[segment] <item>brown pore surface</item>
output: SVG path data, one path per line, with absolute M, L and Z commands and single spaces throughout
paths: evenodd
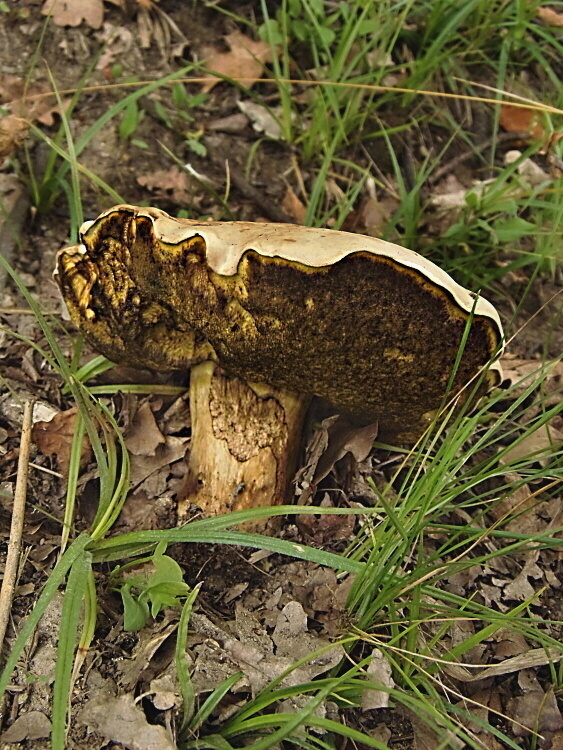
M 408 440 L 418 436 L 442 401 L 469 318 L 448 293 L 411 268 L 369 252 L 355 252 L 328 266 L 313 268 L 277 257 L 267 258 L 251 250 L 244 252 L 234 276 L 221 275 L 208 268 L 204 238 L 197 236 L 172 245 L 156 238 L 151 220 L 122 209 L 95 222 L 84 237 L 85 249 L 72 248 L 61 253 L 59 264 L 60 284 L 71 315 L 93 346 L 112 359 L 139 366 L 173 370 L 210 357 L 245 381 L 263 382 L 292 391 L 319 394 L 343 410 L 369 421 L 379 420 L 382 436 Z M 498 332 L 489 317 L 474 316 L 452 390 L 459 390 L 488 362 L 497 344 Z

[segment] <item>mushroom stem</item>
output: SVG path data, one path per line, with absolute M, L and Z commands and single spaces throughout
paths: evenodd
M 310 396 L 275 388 L 266 384 L 248 383 L 228 374 L 213 361 L 207 361 L 192 367 L 190 378 L 190 405 L 192 425 L 192 437 L 186 484 L 179 500 L 178 511 L 180 519 L 187 517 L 190 505 L 197 505 L 207 515 L 217 515 L 239 510 L 278 505 L 288 501 L 291 480 L 295 472 L 303 423 L 310 401 Z M 244 525 L 245 529 L 262 530 L 268 525 L 267 519 Z

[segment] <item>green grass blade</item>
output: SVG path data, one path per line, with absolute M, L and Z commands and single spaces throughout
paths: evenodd
M 52 728 L 51 741 L 52 750 L 66 750 L 66 721 L 72 684 L 71 678 L 75 651 L 78 643 L 78 630 L 83 603 L 83 599 L 88 585 L 88 579 L 91 572 L 91 556 L 84 551 L 73 563 L 70 569 L 66 590 L 64 596 L 59 634 L 53 693 Z

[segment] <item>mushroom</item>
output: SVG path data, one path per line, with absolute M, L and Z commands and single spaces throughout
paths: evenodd
M 193 503 L 211 514 L 284 502 L 295 467 L 304 417 L 312 395 L 320 396 L 364 424 L 377 421 L 381 440 L 411 444 L 425 431 L 443 402 L 463 340 L 464 346 L 451 387 L 462 405 L 473 390 L 466 385 L 499 353 L 503 333 L 498 315 L 491 303 L 460 286 L 441 269 L 417 253 L 379 239 L 332 230 L 280 224 L 240 222 L 202 222 L 171 217 L 159 209 L 119 205 L 80 227 L 81 244 L 59 252 L 56 275 L 71 318 L 94 348 L 114 361 L 162 371 L 189 367 L 192 438 L 184 503 Z M 495 361 L 489 368 L 480 393 L 500 380 L 500 367 Z

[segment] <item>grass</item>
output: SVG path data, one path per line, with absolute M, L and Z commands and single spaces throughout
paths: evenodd
M 60 349 L 60 328 L 47 318 L 11 267 L 7 270 L 36 317 L 43 341 L 29 341 L 61 379 L 66 396 L 81 412 L 72 446 L 60 558 L 11 648 L 0 681 L 4 693 L 40 619 L 61 585 L 65 590 L 53 694 L 51 748 L 61 750 L 66 746 L 69 700 L 87 649 L 95 644 L 98 586 L 109 564 L 119 566 L 113 582 L 120 586 L 119 571 L 142 559 L 163 569 L 163 550 L 171 544 L 223 544 L 267 550 L 334 568 L 342 580 L 353 575 L 347 606 L 351 623 L 340 639 L 348 657 L 327 676 L 288 687 L 280 676 L 220 724 L 208 721 L 241 675 L 234 674 L 197 703 L 186 666 L 186 636 L 199 589 L 174 589 L 173 600 L 180 609 L 175 660 L 183 701 L 177 724 L 180 749 L 245 747 L 261 750 L 288 742 L 308 750 L 331 748 L 344 740 L 376 748 L 388 746 L 354 726 L 353 714 L 368 686 L 385 691 L 400 714 L 417 716 L 433 730 L 437 747 L 483 747 L 480 732 L 487 731 L 507 747 L 517 748 L 508 717 L 491 713 L 488 722 L 475 712 L 470 695 L 450 679 L 453 667 L 472 673 L 471 655 L 505 629 L 545 653 L 543 679 L 560 692 L 562 684 L 560 625 L 544 613 L 542 589 L 514 605 L 483 601 L 478 585 L 465 597 L 447 584 L 469 568 L 518 570 L 526 553 L 561 552 L 561 527 L 525 530 L 533 506 L 545 509 L 561 495 L 562 465 L 559 445 L 512 460 L 510 454 L 562 416 L 563 395 L 550 378 L 554 363 L 538 361 L 537 372 L 489 396 L 475 413 L 457 415 L 447 430 L 441 422 L 401 462 L 396 470 L 372 480 L 373 508 L 299 508 L 300 514 L 358 514 L 363 524 L 346 551 L 339 555 L 290 541 L 229 530 L 234 524 L 271 515 L 295 514 L 295 507 L 247 511 L 195 522 L 180 528 L 115 535 L 113 527 L 130 488 L 128 455 L 116 417 L 108 407 L 107 396 L 119 390 L 146 394 L 147 386 L 100 386 L 89 382 L 111 365 L 102 357 L 81 365 L 79 345 L 70 363 Z M 482 105 L 493 140 L 485 154 L 477 148 L 469 110 L 463 102 L 366 87 L 382 85 L 389 72 L 401 77 L 402 89 L 425 89 L 463 96 L 482 96 L 481 82 L 562 108 L 559 68 L 563 50 L 559 32 L 536 21 L 538 2 L 424 1 L 335 3 L 283 0 L 275 12 L 263 1 L 259 20 L 234 17 L 241 28 L 275 47 L 272 83 L 261 83 L 251 90 L 235 82 L 242 94 L 261 102 L 277 91 L 280 109 L 275 111 L 296 163 L 292 176 L 301 187 L 308 225 L 342 227 L 364 198 L 370 180 L 380 196 L 395 195 L 399 206 L 381 230 L 381 236 L 422 251 L 471 289 L 487 288 L 506 295 L 503 279 L 518 271 L 528 275 L 528 287 L 561 271 L 562 178 L 531 187 L 517 172 L 525 157 L 541 157 L 543 143 L 529 143 L 518 161 L 504 167 L 497 157 L 498 110 Z M 81 155 L 110 127 L 143 151 L 146 97 L 160 91 L 158 120 L 175 133 L 174 108 L 186 103 L 178 88 L 166 93 L 173 81 L 199 72 L 193 64 L 148 84 L 135 86 L 75 138 L 72 125 L 93 68 L 86 71 L 54 136 L 34 125 L 33 137 L 47 145 L 48 158 L 42 174 L 36 174 L 30 153 L 12 162 L 26 180 L 36 208 L 47 217 L 63 195 L 69 208 L 71 241 L 78 237 L 85 180 L 97 191 L 103 206 L 128 199 L 80 162 Z M 428 229 L 435 214 L 429 204 L 431 177 L 448 159 L 452 144 L 473 151 L 488 182 L 483 192 L 470 194 L 443 234 Z M 100 482 L 97 512 L 91 526 L 73 535 L 83 433 L 92 443 Z M 391 667 L 394 685 L 381 684 L 368 670 L 376 648 Z M 333 721 L 318 710 L 331 700 L 350 721 Z M 308 696 L 296 713 L 277 712 L 281 700 Z M 216 193 L 210 197 L 220 217 L 236 208 Z M 250 153 L 249 169 L 260 169 L 264 139 Z M 561 111 L 545 115 L 546 131 L 561 129 Z M 197 120 L 205 99 L 192 97 L 190 115 Z M 533 73 L 533 90 L 522 85 L 521 71 Z M 457 623 L 466 625 L 466 636 L 457 642 L 453 632 Z M 170 567 L 160 584 L 178 583 Z M 530 750 L 538 746 L 537 731 L 526 738 Z M 185 152 L 194 156 L 200 137 Z M 309 86 L 316 79 L 336 85 Z M 551 151 L 561 159 L 561 141 Z

